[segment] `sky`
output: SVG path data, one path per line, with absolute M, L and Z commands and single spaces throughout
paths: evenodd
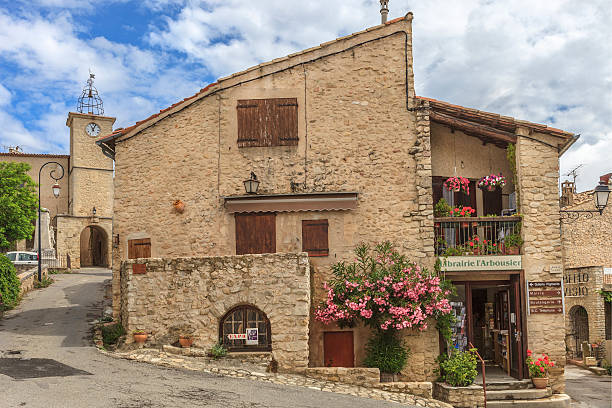
M 126 127 L 192 94 L 218 78 L 380 23 L 379 0 L 299 0 L 0 0 L 0 152 L 18 144 L 27 153 L 69 153 L 69 132 L 65 124 L 68 112 L 74 110 L 90 70 L 96 74 L 95 84 L 103 100 L 105 115 L 117 117 L 116 127 Z M 426 1 L 390 0 L 389 20 L 413 11 L 413 44 L 416 94 L 559 128 L 581 135 L 579 140 L 561 159 L 561 176 L 578 166 L 577 191 L 593 188 L 601 175 L 612 171 L 612 13 L 607 0 L 580 2 L 560 0 L 432 0 Z

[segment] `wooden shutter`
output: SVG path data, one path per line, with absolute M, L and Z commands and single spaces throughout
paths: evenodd
M 244 147 L 265 146 L 265 123 L 266 111 L 265 100 L 257 99 L 251 100 L 238 100 L 237 110 L 238 126 L 238 147 Z
M 437 203 L 438 203 L 441 198 L 443 198 L 443 184 L 446 179 L 442 177 L 440 177 L 434 176 L 436 177 L 432 177 L 432 184 L 433 202 L 434 208 Z
M 302 251 L 307 252 L 310 257 L 329 256 L 328 239 L 328 222 L 327 218 L 322 220 L 302 220 Z
M 263 147 L 287 145 L 297 145 L 298 141 L 297 102 L 297 98 L 274 98 L 270 99 L 260 99 L 238 100 L 237 109 L 238 141 L 238 147 Z
M 483 197 L 484 215 L 501 215 L 502 207 L 502 193 L 501 189 L 497 189 L 491 192 L 489 191 L 483 190 Z
M 151 242 L 149 237 L 144 239 L 138 239 L 128 240 L 128 259 L 145 258 L 151 258 Z
M 273 213 L 249 213 L 247 214 L 235 214 L 236 250 L 236 255 L 247 254 L 276 253 L 276 242 L 275 219 L 276 215 Z
M 279 98 L 267 100 L 270 121 L 268 123 L 267 132 L 271 134 L 273 145 L 283 146 L 294 145 L 298 145 L 298 133 L 297 110 L 298 106 L 296 98 Z
M 468 206 L 474 209 L 477 209 L 476 192 L 476 181 L 472 179 L 469 183 L 469 195 L 467 195 L 462 191 L 454 193 L 455 206 L 461 206 L 465 207 Z M 477 216 L 477 212 L 472 215 L 473 216 Z

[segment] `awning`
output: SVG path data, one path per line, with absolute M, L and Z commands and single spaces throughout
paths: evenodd
M 249 195 L 224 197 L 224 204 L 226 209 L 231 213 L 256 212 L 287 212 L 310 211 L 350 210 L 357 207 L 358 193 L 354 192 L 327 192 L 325 193 L 280 194 L 276 195 Z

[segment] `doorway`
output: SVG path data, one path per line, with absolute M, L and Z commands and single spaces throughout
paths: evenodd
M 499 373 L 519 379 L 526 378 L 525 361 L 525 340 L 523 331 L 524 313 L 524 295 L 521 291 L 520 275 L 509 275 L 509 280 L 453 282 L 457 288 L 457 296 L 451 303 L 457 322 L 453 330 L 453 342 L 452 347 L 462 350 L 470 349 L 470 343 L 475 347 L 488 366 L 495 366 L 499 368 Z
M 80 267 L 97 266 L 105 267 L 108 266 L 107 247 L 107 234 L 101 227 L 95 226 L 88 226 L 81 232 L 80 241 Z
M 576 344 L 574 344 L 576 356 L 582 359 L 582 342 L 589 342 L 589 331 L 588 314 L 586 310 L 583 306 L 577 305 L 571 308 L 569 314 L 572 333 Z

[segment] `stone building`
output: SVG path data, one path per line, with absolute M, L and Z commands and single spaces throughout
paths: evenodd
M 41 244 L 42 250 L 51 249 L 59 259 L 51 265 L 59 265 L 77 268 L 84 266 L 111 266 L 113 183 L 113 161 L 104 155 L 96 145 L 95 141 L 99 135 L 111 132 L 115 118 L 104 116 L 100 105 L 93 106 L 89 101 L 99 100 L 93 81 L 93 74 L 87 84 L 79 101 L 79 112 L 69 112 L 66 124 L 70 130 L 70 155 L 40 154 L 29 154 L 13 148 L 7 153 L 0 153 L 0 161 L 21 162 L 27 163 L 32 167 L 28 173 L 33 180 L 40 185 L 41 207 L 48 210 L 52 237 Z M 64 168 L 64 177 L 57 181 L 61 189 L 59 198 L 54 197 L 51 186 L 56 182 L 49 174 L 55 169 L 57 175 L 61 175 L 61 170 L 55 163 L 43 167 L 39 181 L 39 171 L 46 162 L 57 162 Z M 16 243 L 17 249 L 30 250 L 37 248 L 35 236 L 30 239 Z M 46 237 L 46 228 L 43 224 L 41 237 Z M 43 257 L 49 256 L 43 252 Z
M 602 213 L 573 213 L 568 213 L 562 223 L 562 235 L 564 262 L 564 285 L 566 324 L 566 342 L 569 354 L 573 357 L 582 357 L 581 344 L 586 341 L 591 344 L 605 345 L 605 349 L 612 348 L 612 315 L 610 302 L 605 302 L 599 291 L 604 290 L 612 290 L 612 210 L 607 206 Z M 563 211 L 594 211 L 594 189 L 576 194 L 573 182 L 563 182 L 561 202 Z M 600 184 L 612 184 L 612 172 L 600 177 Z M 604 353 L 600 351 L 597 356 L 603 357 Z
M 464 305 L 465 331 L 472 342 L 485 326 L 470 317 L 497 300 L 505 312 L 494 324 L 498 332 L 510 333 L 507 372 L 518 378 L 526 377 L 524 358 L 527 347 L 550 354 L 559 366 L 552 372 L 555 391 L 562 391 L 565 356 L 563 314 L 557 309 L 526 313 L 526 281 L 560 283 L 561 276 L 550 265 L 562 264 L 558 194 L 559 158 L 577 137 L 558 129 L 416 96 L 413 86 L 412 14 L 221 78 L 194 95 L 130 127 L 112 132 L 97 142 L 115 161 L 114 233 L 118 243 L 113 253 L 113 308 L 127 329 L 146 328 L 154 342 L 176 341 L 177 330 L 190 330 L 203 348 L 219 340 L 238 350 L 249 350 L 245 339 L 232 340 L 248 327 L 258 328 L 261 338 L 252 346 L 272 351 L 281 368 L 297 370 L 307 366 L 362 366 L 369 331 L 363 327 L 343 328 L 314 321 L 313 310 L 326 296 L 322 283 L 331 277 L 330 265 L 353 258 L 353 248 L 361 242 L 393 241 L 399 250 L 431 270 L 438 255 L 445 259 L 444 273 L 456 283 L 464 297 L 455 302 Z M 411 381 L 432 381 L 440 346 L 434 323 L 428 331 L 406 334 L 405 343 L 411 350 L 410 362 L 399 378 Z M 511 229 L 523 237 L 522 255 L 466 252 L 467 235 L 488 234 L 497 249 Z M 434 205 L 442 198 L 478 210 L 470 220 L 434 216 Z M 508 177 L 506 187 L 489 192 L 475 188 L 480 177 L 501 172 Z M 444 180 L 454 176 L 467 177 L 472 192 L 469 196 L 444 189 Z M 245 185 L 258 184 L 257 194 L 245 194 Z M 516 153 L 511 163 L 506 158 L 509 150 Z M 293 352 L 301 356 L 298 362 L 290 360 Z M 518 209 L 523 217 L 512 215 Z

